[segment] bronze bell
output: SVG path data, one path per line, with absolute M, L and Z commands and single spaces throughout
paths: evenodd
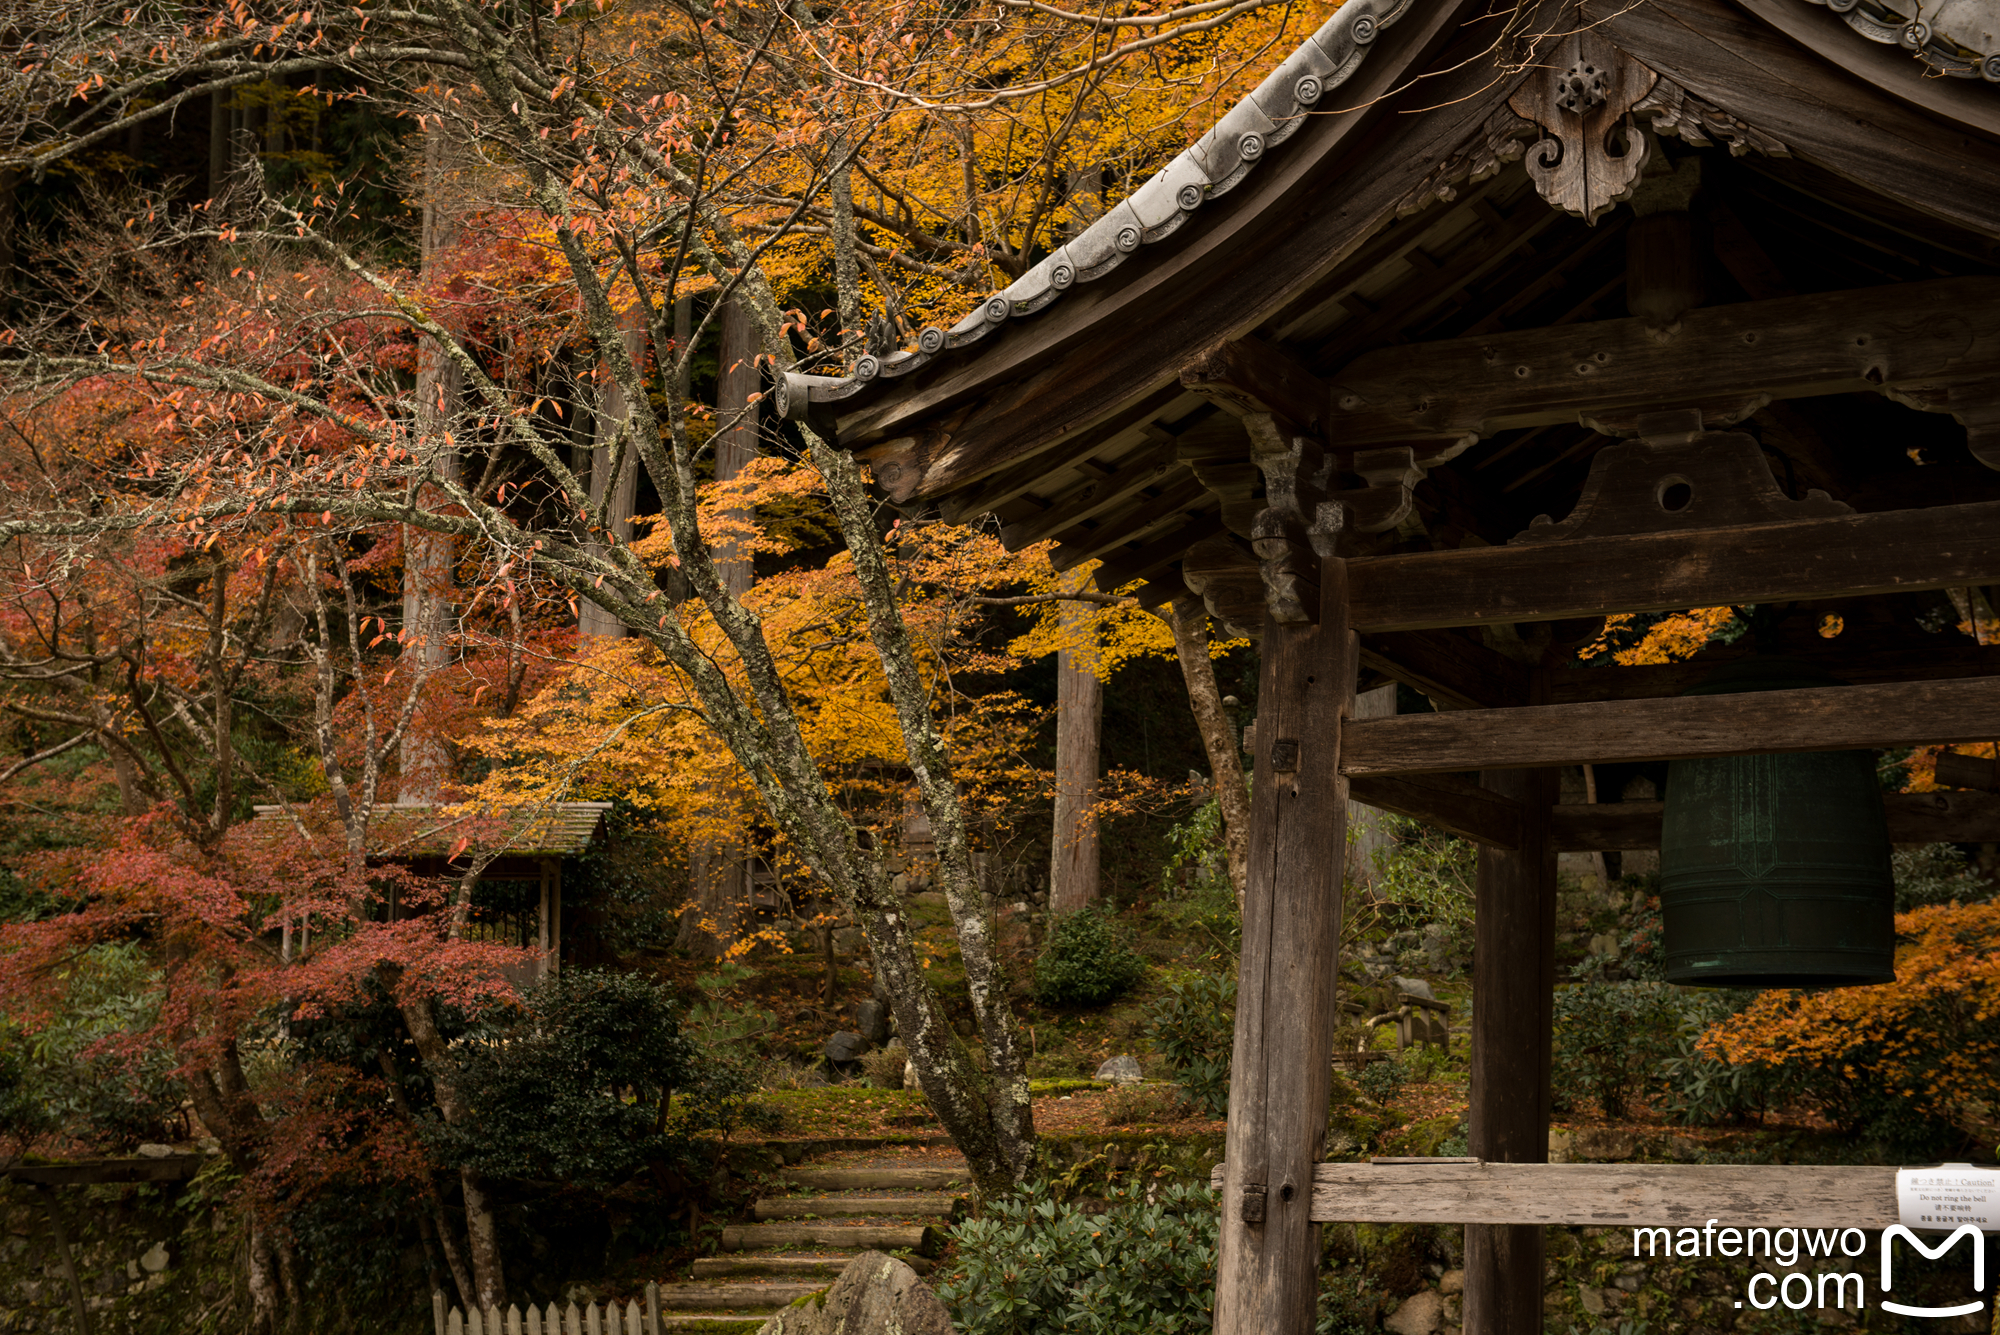
M 1855 750 L 1679 760 L 1669 767 L 1663 822 L 1660 870 L 1666 979 L 1676 984 L 1763 988 L 1835 987 L 1881 983 L 1894 980 L 1894 892 L 1888 833 L 1873 751 Z M 1811 669 L 1760 657 L 1726 670 L 1686 693 L 1693 695 L 1820 687 L 1839 683 Z

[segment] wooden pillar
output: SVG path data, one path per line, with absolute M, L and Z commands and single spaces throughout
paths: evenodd
M 1059 612 L 1065 638 L 1089 638 L 1089 642 L 1061 649 L 1057 656 L 1057 727 L 1054 806 L 1051 857 L 1050 908 L 1052 917 L 1070 913 L 1098 899 L 1100 888 L 1100 834 L 1094 807 L 1099 795 L 1100 742 L 1102 715 L 1102 683 L 1098 680 L 1093 608 L 1075 603 L 1063 603 Z M 1088 574 L 1072 571 L 1063 580 L 1064 591 L 1076 592 L 1088 584 Z
M 1469 1141 L 1472 1155 L 1495 1162 L 1547 1162 L 1557 862 L 1548 830 L 1559 770 L 1486 770 L 1481 786 L 1520 803 L 1523 823 L 1522 849 L 1515 853 L 1481 845 L 1477 865 Z M 1539 1225 L 1467 1225 L 1465 1235 L 1464 1335 L 1538 1335 L 1542 1329 L 1543 1241 Z
M 1253 790 L 1249 873 L 1245 896 L 1214 1326 L 1217 1335 L 1308 1335 L 1315 1323 L 1320 1230 L 1308 1220 L 1313 1169 L 1322 1156 L 1328 1109 L 1348 791 L 1339 769 L 1341 728 L 1352 702 L 1358 648 L 1347 622 L 1345 564 L 1331 559 L 1323 567 L 1320 626 L 1283 625 L 1267 618 L 1263 641 Z

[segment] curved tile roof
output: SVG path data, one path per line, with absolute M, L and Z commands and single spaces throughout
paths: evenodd
M 1839 14 L 1852 29 L 1874 42 L 1900 46 L 1917 54 L 1929 67 L 1945 75 L 2000 83 L 2000 0 L 1809 0 Z
M 1233 189 L 1277 146 L 1297 131 L 1312 108 L 1357 70 L 1377 35 L 1403 15 L 1411 0 L 1349 0 L 1201 138 L 1126 199 L 950 329 L 932 326 L 920 331 L 916 349 L 861 356 L 847 375 L 836 377 L 785 371 L 774 388 L 779 415 L 803 421 L 811 405 L 848 399 L 874 381 L 910 375 L 943 354 L 979 341 L 1016 319 L 1044 310 L 1075 285 L 1103 277 L 1143 246 L 1166 238 L 1182 227 L 1199 207 Z

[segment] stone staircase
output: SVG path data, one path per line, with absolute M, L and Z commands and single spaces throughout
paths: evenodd
M 724 1228 L 719 1254 L 694 1261 L 692 1279 L 659 1285 L 662 1332 L 705 1332 L 709 1335 L 750 1335 L 775 1311 L 830 1284 L 855 1257 L 871 1249 L 900 1255 L 920 1273 L 928 1273 L 943 1244 L 943 1230 L 961 1209 L 969 1177 L 961 1160 L 930 1161 L 917 1165 L 885 1159 L 836 1167 L 791 1166 L 778 1175 L 783 1192 L 756 1201 L 751 1211 L 754 1222 Z

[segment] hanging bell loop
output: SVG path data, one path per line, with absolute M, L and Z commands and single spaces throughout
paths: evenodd
M 1666 979 L 1682 985 L 1760 988 L 1820 988 L 1884 983 L 1894 980 L 1894 890 L 1887 826 L 1873 751 L 1858 750 L 1680 760 L 1669 765 L 1664 807 L 1660 873 Z M 1801 664 L 1759 657 L 1731 667 L 1686 692 L 1691 695 L 1821 687 L 1841 683 Z

